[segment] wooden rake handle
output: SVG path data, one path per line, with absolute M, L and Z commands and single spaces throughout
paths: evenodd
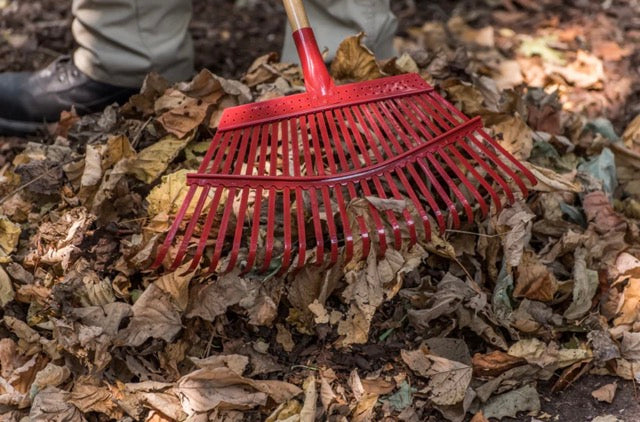
M 288 18 L 290 24 L 293 31 L 294 32 L 304 28 L 309 28 L 310 25 L 302 0 L 283 0 L 283 2 Z

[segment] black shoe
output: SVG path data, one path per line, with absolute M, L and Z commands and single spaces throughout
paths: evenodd
M 115 102 L 122 103 L 140 90 L 116 86 L 92 80 L 78 69 L 67 55 L 58 59 L 45 68 L 36 72 L 14 72 L 0 73 L 0 135 L 22 135 L 35 132 L 44 127 L 46 123 L 58 122 L 61 111 L 69 110 L 74 106 L 78 114 L 85 114 L 98 111 Z

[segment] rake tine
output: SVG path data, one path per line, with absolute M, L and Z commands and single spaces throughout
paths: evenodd
M 186 197 L 169 230 L 162 245 L 159 249 L 158 253 L 154 262 L 151 268 L 157 268 L 161 266 L 164 259 L 168 252 L 179 229 L 181 223 L 185 216 L 191 201 L 198 187 L 197 185 L 192 185 L 187 193 Z M 182 248 L 178 251 L 180 252 Z
M 528 190 L 519 176 L 496 155 L 488 146 L 484 145 L 482 141 L 478 140 L 477 136 L 475 134 L 471 134 L 469 138 L 472 144 L 476 146 L 481 152 L 481 153 L 485 155 L 499 168 L 508 175 L 509 178 L 515 182 L 521 191 L 525 196 L 528 194 Z
M 301 188 L 297 185 L 296 190 L 296 211 L 299 247 L 297 268 L 301 269 L 304 265 L 306 260 L 306 234 L 304 214 L 304 202 Z M 294 176 L 299 177 L 301 174 L 299 151 L 299 147 L 296 120 L 292 119 L 290 121 L 292 153 L 293 157 L 293 164 Z
M 446 146 L 438 151 L 439 154 L 477 200 L 480 206 L 483 218 L 488 214 L 488 206 L 483 197 L 467 177 L 452 160 L 450 156 L 446 154 L 449 146 Z M 409 116 L 413 123 L 420 131 L 426 139 L 431 140 L 432 136 L 421 123 L 412 112 L 405 107 L 402 101 L 397 101 L 404 112 L 404 115 L 401 113 L 395 113 L 396 117 L 409 132 L 413 136 L 417 138 L 418 136 L 404 116 Z M 482 185 L 486 187 L 488 185 L 466 161 L 462 164 L 473 173 Z M 432 128 L 437 136 L 441 134 L 434 128 Z M 459 159 L 463 157 L 459 155 L 455 157 Z
M 260 225 L 262 198 L 263 187 L 257 186 L 255 193 L 255 200 L 253 209 L 254 209 L 252 218 L 251 231 L 251 235 L 249 243 L 249 248 L 246 267 L 240 274 L 245 274 L 251 270 L 254 264 L 257 252 L 258 240 Z M 260 146 L 258 169 L 258 175 L 263 175 L 265 171 L 267 152 L 267 142 L 262 142 Z
M 334 188 L 336 195 L 343 228 L 345 244 L 345 262 L 349 262 L 353 257 L 353 237 L 346 210 L 345 202 L 343 197 L 342 186 L 336 185 Z M 315 119 L 320 130 L 321 137 L 325 149 L 330 170 L 332 174 L 338 174 L 337 167 L 333 155 L 334 148 L 332 146 L 328 135 L 323 113 L 317 113 Z M 360 218 L 358 219 L 362 221 L 361 227 L 366 227 L 364 224 L 364 219 Z
M 335 114 L 339 127 L 342 133 L 349 152 L 351 156 L 351 160 L 355 168 L 358 169 L 363 168 L 359 161 L 359 156 L 351 139 L 352 139 L 346 126 L 344 117 L 339 109 L 335 109 Z M 400 230 L 400 227 L 395 216 L 391 210 L 387 210 L 386 212 L 393 231 L 396 250 L 400 248 L 402 242 Z M 367 180 L 363 180 L 361 183 L 362 189 L 366 196 L 373 196 Z M 375 182 L 379 182 L 378 178 L 372 178 L 380 196 L 386 199 L 386 195 L 383 188 L 377 186 Z M 363 159 L 367 165 L 371 163 L 370 158 L 365 151 Z
M 211 202 L 198 244 L 192 263 L 188 271 L 192 271 L 195 270 L 202 257 L 212 226 L 216 216 L 218 207 L 224 188 L 218 186 L 215 190 L 214 197 Z M 236 150 L 238 144 L 243 135 L 244 130 L 233 131 L 233 136 L 225 160 L 223 171 L 228 172 L 233 163 L 233 154 L 229 153 Z M 225 149 L 220 148 L 216 156 L 216 161 L 218 165 L 225 154 Z M 213 172 L 217 171 L 217 166 L 212 166 L 208 171 Z
M 227 229 L 229 223 L 232 210 L 233 209 L 231 205 L 235 200 L 236 192 L 237 188 L 233 187 L 228 190 L 227 206 L 225 207 L 219 228 L 218 235 L 215 245 L 214 253 L 209 268 L 210 272 L 214 272 L 221 256 Z M 234 167 L 233 174 L 240 174 L 249 142 L 251 139 L 255 139 L 259 134 L 259 126 L 255 126 L 252 135 L 249 135 L 249 129 L 243 131 L 243 135 L 240 144 L 240 148 L 237 155 L 234 160 L 235 150 L 230 150 L 230 158 L 235 163 Z
M 265 245 L 265 252 L 264 261 L 260 271 L 268 271 L 272 259 L 274 242 L 275 226 L 276 198 L 276 193 L 274 189 L 270 187 L 269 192 L 269 200 L 267 217 L 267 235 Z M 271 137 L 271 148 L 270 167 L 269 174 L 273 176 L 276 174 L 277 168 L 277 126 L 272 124 L 271 129 L 272 130 Z M 266 140 L 262 142 L 266 143 Z
M 466 140 L 461 140 L 458 144 L 462 146 L 465 150 L 478 164 L 484 168 L 487 172 L 504 190 L 510 202 L 514 201 L 512 190 L 500 175 L 483 159 L 468 144 Z M 418 116 L 422 121 L 426 121 L 429 126 L 434 130 L 437 135 L 442 134 L 441 130 L 437 128 L 418 106 L 417 102 L 411 101 L 409 103 L 411 108 Z M 432 114 L 440 121 L 442 125 L 446 126 L 446 123 L 441 119 L 437 113 Z M 501 209 L 502 205 L 501 201 L 496 201 L 498 209 Z M 484 178 L 476 176 L 479 181 L 484 181 Z M 420 102 L 422 101 L 419 97 L 413 99 Z M 429 106 L 423 103 L 423 107 L 427 107 Z M 490 193 L 495 191 L 488 189 Z
M 518 186 L 525 197 L 528 193 L 528 190 L 520 178 L 508 166 L 485 146 L 482 142 L 477 139 L 475 135 L 471 135 L 470 138 L 475 145 L 484 153 L 490 157 L 494 163 L 509 175 Z M 443 115 L 455 125 L 454 115 L 464 122 L 469 120 L 466 116 L 449 104 L 440 96 L 434 93 L 420 97 L 426 97 L 431 104 Z M 511 156 L 499 143 L 492 140 L 483 129 L 478 131 L 486 143 L 492 146 L 512 163 L 529 179 L 532 184 L 536 184 L 536 180 L 529 170 Z M 437 104 L 439 99 L 446 108 L 442 108 L 441 104 Z
M 431 153 L 427 153 L 426 156 L 432 165 L 444 180 L 449 188 L 453 191 L 455 195 L 461 203 L 465 210 L 469 224 L 472 224 L 474 220 L 473 211 L 467 199 L 464 195 L 459 189 L 455 183 L 447 173 L 445 169 L 441 166 L 436 157 Z
M 486 160 L 479 156 L 478 152 L 470 145 L 467 143 L 470 142 L 466 136 L 466 142 L 462 142 L 459 144 L 474 160 L 477 163 L 490 175 L 492 179 L 500 185 L 507 196 L 508 201 L 512 203 L 516 200 L 515 199 L 512 189 L 500 174 L 486 162 Z
M 291 228 L 290 201 L 290 188 L 284 188 L 283 192 L 284 234 L 284 246 L 281 270 L 280 270 L 279 275 L 284 274 L 290 265 L 292 248 L 292 232 Z M 289 139 L 288 126 L 286 120 L 282 120 L 280 123 L 280 128 L 282 143 L 282 168 L 284 177 L 289 177 L 289 172 L 290 155 L 289 152 Z
M 222 272 L 226 273 L 230 272 L 234 267 L 238 257 L 239 250 L 241 245 L 242 235 L 244 227 L 245 214 L 247 211 L 248 203 L 248 199 L 251 189 L 248 187 L 243 187 L 241 194 L 240 205 L 237 217 L 237 222 L 232 244 L 232 248 L 229 254 L 229 260 L 226 269 Z M 245 174 L 250 176 L 256 160 L 257 148 L 258 142 L 251 142 L 250 147 L 249 154 L 247 158 Z M 262 135 L 263 139 L 268 128 L 265 124 L 263 128 Z M 235 166 L 241 165 L 242 161 L 238 161 Z
M 208 185 L 203 187 L 197 203 L 196 208 L 186 230 L 182 241 L 180 244 L 178 251 L 171 269 L 173 272 L 180 265 L 187 250 L 188 244 L 192 236 L 207 199 L 211 186 Z M 226 133 L 222 140 L 222 144 L 217 148 L 218 152 L 211 167 L 212 170 L 217 170 L 222 160 L 226 148 L 231 139 L 231 133 Z M 192 199 L 190 196 L 189 199 L 184 202 L 190 204 Z M 203 161 L 203 166 L 205 166 L 205 171 L 207 162 Z M 199 262 L 195 262 L 196 266 Z
M 373 152 L 378 162 L 384 161 L 384 157 L 380 151 L 370 131 L 358 109 L 352 106 L 345 114 L 351 127 L 358 128 L 353 118 L 354 114 L 358 122 L 364 131 L 366 139 L 371 140 L 369 143 L 372 147 Z M 417 197 L 413 189 L 406 189 L 410 186 L 403 172 L 398 169 L 397 174 L 412 200 L 424 225 L 425 234 L 429 239 L 431 236 L 431 223 L 428 216 Z M 358 130 L 353 130 L 360 147 L 364 152 L 365 146 Z M 417 241 L 417 239 L 412 239 L 415 232 L 412 225 L 409 232 L 412 236 L 411 245 Z M 384 175 L 388 179 L 392 177 L 390 172 Z M 393 195 L 397 198 L 396 192 L 398 193 L 396 188 Z
M 464 139 L 459 143 L 466 151 L 502 188 L 506 194 L 509 202 L 515 201 L 511 188 L 503 178 L 483 159 L 477 153 Z M 417 101 L 426 109 L 430 109 L 429 105 L 424 102 L 419 96 L 413 98 L 416 102 L 411 101 L 410 103 L 411 107 L 418 115 L 422 121 L 426 121 L 432 129 L 434 129 L 438 135 L 442 133 L 431 121 L 418 106 Z M 444 126 L 448 126 L 437 113 L 433 113 L 434 110 L 432 108 L 432 115 Z M 501 209 L 502 205 L 502 202 L 497 202 Z
M 373 162 L 367 153 L 367 149 L 360 133 L 357 129 L 352 115 L 349 110 L 337 111 L 337 113 L 343 114 L 346 118 L 356 141 L 356 143 L 365 162 L 366 166 L 371 166 Z M 400 228 L 395 215 L 392 210 L 388 210 L 389 219 L 393 228 L 395 237 L 395 245 L 396 249 L 400 249 L 402 242 Z M 411 215 L 406 208 L 402 211 L 410 233 L 411 240 L 410 247 L 417 241 L 417 236 L 415 230 L 415 224 Z M 379 178 L 373 176 L 372 180 L 380 197 L 386 200 L 387 196 Z M 395 183 L 392 183 L 392 178 L 388 177 L 388 173 L 385 173 L 386 178 L 393 195 L 397 199 L 401 200 L 403 199 L 397 189 Z M 381 163 L 384 159 L 377 146 L 373 141 L 369 145 L 377 161 Z M 344 135 L 348 134 L 348 129 L 341 115 L 339 121 Z
M 391 112 L 385 103 L 380 103 L 381 107 L 394 127 L 406 143 L 411 142 L 398 124 L 398 122 L 407 130 L 413 139 L 419 139 L 419 136 L 398 110 L 393 108 L 393 106 Z M 442 176 L 458 198 L 465 209 L 469 223 L 473 223 L 473 211 L 467 199 L 450 177 L 446 171 L 442 168 L 433 154 L 430 153 L 426 156 L 431 157 L 436 161 L 433 164 L 436 169 Z M 484 216 L 488 210 L 486 203 L 480 194 L 452 160 L 439 148 L 438 153 L 452 170 L 460 178 L 463 183 L 479 201 Z
M 420 104 L 428 114 L 430 116 L 434 118 L 441 128 L 438 132 L 443 133 L 456 127 L 456 123 L 453 119 L 440 105 L 433 101 L 432 95 L 426 94 L 424 95 L 418 95 L 413 97 L 416 102 Z M 445 120 L 440 116 L 445 116 L 446 120 Z M 421 115 L 425 115 L 422 112 Z
M 316 241 L 316 265 L 322 265 L 324 258 L 324 242 L 319 213 L 319 205 L 315 188 L 308 189 L 311 206 L 312 217 Z M 308 129 L 306 120 L 306 116 L 300 116 L 300 122 L 301 132 L 300 134 L 303 153 L 306 169 L 306 174 L 310 175 L 314 174 L 313 169 L 313 164 L 311 156 L 311 149 L 309 145 L 308 133 Z
M 454 156 L 474 177 L 480 184 L 484 187 L 491 197 L 493 202 L 495 205 L 498 212 L 502 209 L 502 203 L 500 198 L 497 193 L 484 177 L 481 176 L 475 168 L 459 151 L 455 146 L 450 145 L 445 148 L 445 150 Z M 484 212 L 482 216 L 487 216 Z
M 426 199 L 433 212 L 438 224 L 440 232 L 444 232 L 446 226 L 442 211 L 422 179 L 418 174 L 413 164 L 408 164 L 407 168 L 413 180 L 417 183 L 421 193 Z M 366 107 L 361 108 L 367 118 L 369 124 L 387 155 L 392 156 L 391 150 L 370 112 Z M 367 134 L 370 134 L 368 127 L 365 122 L 364 118 L 357 107 L 354 107 L 355 114 Z M 402 171 L 396 171 L 397 175 L 402 181 L 404 185 L 410 185 Z M 427 233 L 430 233 L 430 223 L 426 214 L 423 220 Z M 413 201 L 419 205 L 420 201 Z M 419 209 L 423 209 L 420 204 Z
M 324 113 L 337 148 L 336 149 L 343 171 L 349 171 L 349 166 L 342 145 L 339 144 L 340 138 L 335 122 L 334 118 L 330 110 Z M 384 256 L 387 247 L 386 238 L 386 232 L 378 211 L 372 204 L 369 204 L 369 209 L 377 231 L 379 245 L 378 256 Z M 360 197 L 356 192 L 354 184 L 348 182 L 347 187 L 351 197 L 355 200 Z M 363 247 L 364 245 L 364 239 L 369 240 L 368 235 L 368 229 L 363 218 L 361 226 L 361 234 L 367 233 L 367 238 L 363 237 Z M 369 249 L 369 242 L 367 242 L 366 248 L 363 248 L 363 255 L 368 255 Z M 366 181 L 362 181 L 363 187 Z
M 446 162 L 448 166 L 457 176 L 463 184 L 476 199 L 480 207 L 483 218 L 487 216 L 489 210 L 488 205 L 483 197 L 477 189 L 464 173 L 460 169 L 456 163 L 454 163 L 450 156 L 447 153 L 449 147 L 445 147 L 438 151 L 439 156 Z
M 428 179 L 447 206 L 452 217 L 454 226 L 459 228 L 460 224 L 459 214 L 456 207 L 452 200 L 449 197 L 445 190 L 438 181 L 429 168 L 429 164 L 422 157 L 421 159 L 415 160 L 425 173 Z M 389 138 L 393 140 L 397 143 L 394 133 L 389 127 L 384 118 L 376 107 L 371 107 L 378 118 L 381 126 Z
M 334 265 L 337 261 L 338 253 L 338 241 L 336 228 L 331 203 L 329 188 L 326 186 L 322 186 L 321 190 L 325 206 L 325 211 L 331 244 L 330 262 Z M 318 130 L 315 115 L 309 115 L 309 121 L 313 146 L 315 154 L 317 174 L 321 176 L 325 176 L 324 164 L 322 156 L 322 150 L 318 137 Z M 330 154 L 330 150 L 326 152 Z
M 419 111 L 416 113 L 417 105 L 408 98 L 404 101 L 399 99 L 395 100 L 390 100 L 395 105 L 401 109 L 403 115 L 408 116 L 411 121 L 417 129 L 421 132 L 425 139 L 430 140 L 442 134 L 442 130 L 433 123 L 429 118 Z M 412 112 L 409 108 L 410 107 L 415 112 Z M 419 117 L 415 117 L 418 113 Z M 409 107 L 405 104 L 408 103 Z
M 353 109 L 350 108 L 343 111 L 351 128 L 359 148 L 364 158 L 367 165 L 373 165 L 372 161 L 367 153 L 367 148 L 354 120 L 353 115 Z M 374 141 L 368 129 L 365 125 L 360 122 L 365 132 L 365 136 L 372 141 L 368 142 L 377 162 L 385 161 L 383 155 Z M 412 217 L 406 208 L 403 213 L 409 229 L 411 237 L 411 246 L 416 240 L 415 225 Z M 382 185 L 379 179 L 374 177 L 373 181 L 377 191 L 381 197 L 386 198 L 386 194 Z M 394 183 L 388 183 L 391 189 L 393 194 L 396 199 L 402 199 Z M 388 181 L 390 177 L 390 173 L 384 173 Z M 396 240 L 396 246 L 398 249 L 398 244 L 401 243 L 401 238 L 400 241 Z M 396 235 L 396 239 L 400 236 L 399 231 Z M 392 213 L 392 215 L 395 220 L 395 216 Z
M 493 146 L 506 158 L 517 168 L 522 172 L 532 185 L 536 185 L 537 181 L 534 175 L 519 161 L 512 155 L 508 152 L 497 142 L 490 137 L 484 130 L 479 130 L 481 135 L 489 144 Z M 463 113 L 456 109 L 452 106 L 442 99 L 442 97 L 438 96 L 443 102 L 447 108 L 451 111 L 457 116 L 464 121 L 469 120 Z M 524 188 L 526 189 L 522 192 L 526 196 L 528 193 L 528 189 Z
M 176 215 L 172 225 L 169 230 L 161 247 L 151 268 L 158 268 L 162 263 L 176 235 L 189 207 L 199 185 L 191 185 L 177 215 Z M 221 132 L 216 134 L 198 170 L 200 172 L 204 171 L 209 163 L 214 153 L 219 142 L 222 137 L 225 145 L 231 134 L 229 131 L 223 136 Z M 191 236 L 185 236 L 179 248 L 178 255 L 183 256 L 186 251 L 187 246 Z M 200 212 L 196 212 L 188 226 L 196 225 Z M 203 204 L 208 193 L 209 185 L 202 189 L 207 191 L 203 198 Z M 174 259 L 172 267 L 180 260 Z
M 477 139 L 475 134 L 471 134 L 468 138 L 482 153 L 489 157 L 494 164 L 505 172 L 519 187 L 523 192 L 526 195 L 527 190 L 522 181 L 509 167 L 484 145 L 479 141 Z M 423 101 L 421 97 L 426 97 L 431 104 L 454 125 L 455 125 L 454 117 L 447 110 L 442 108 L 434 99 L 429 96 L 419 96 L 420 100 Z M 484 168 L 486 160 L 474 153 L 474 157 Z M 512 203 L 514 199 L 510 188 L 505 188 L 509 201 Z M 489 145 L 496 147 L 499 151 L 502 148 L 497 143 L 492 141 L 487 135 Z M 461 117 L 465 122 L 469 120 L 462 114 L 455 113 L 459 117 Z M 441 120 L 440 116 L 435 118 Z M 478 132 L 482 133 L 485 132 L 481 130 Z M 457 112 L 457 111 L 454 107 L 453 110 Z M 438 116 L 435 112 L 434 116 Z M 465 142 L 461 142 L 464 146 Z M 496 180 L 501 180 L 501 177 Z M 449 109 L 452 107 L 446 107 Z M 491 171 L 495 174 L 495 171 Z

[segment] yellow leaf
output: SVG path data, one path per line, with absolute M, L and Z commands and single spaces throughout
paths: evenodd
M 12 253 L 17 245 L 21 231 L 20 226 L 11 222 L 6 216 L 0 216 L 0 252 L 4 252 L 4 255 L 8 255 Z
M 170 135 L 142 150 L 137 156 L 131 167 L 130 172 L 138 179 L 148 184 L 154 181 L 166 170 L 168 166 L 187 145 L 190 139 L 179 139 Z
M 188 192 L 189 188 L 186 182 L 186 175 L 194 170 L 183 169 L 162 177 L 162 183 L 154 188 L 146 198 L 149 204 L 148 211 L 149 217 L 152 218 L 160 213 L 164 213 L 170 215 L 175 215 L 180 208 Z M 196 206 L 197 201 L 192 201 L 185 215 L 186 218 L 192 216 Z M 194 198 L 199 197 L 202 188 L 197 188 Z M 207 209 L 209 202 L 207 199 L 204 209 Z M 221 203 L 224 203 L 225 198 L 221 198 Z M 214 193 L 210 191 L 210 197 Z

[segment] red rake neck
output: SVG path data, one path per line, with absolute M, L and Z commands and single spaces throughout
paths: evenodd
M 320 52 L 312 29 L 308 27 L 297 30 L 293 34 L 294 41 L 296 45 L 302 68 L 307 92 L 315 96 L 325 96 L 331 94 L 335 86 L 334 82 L 329 73 Z

